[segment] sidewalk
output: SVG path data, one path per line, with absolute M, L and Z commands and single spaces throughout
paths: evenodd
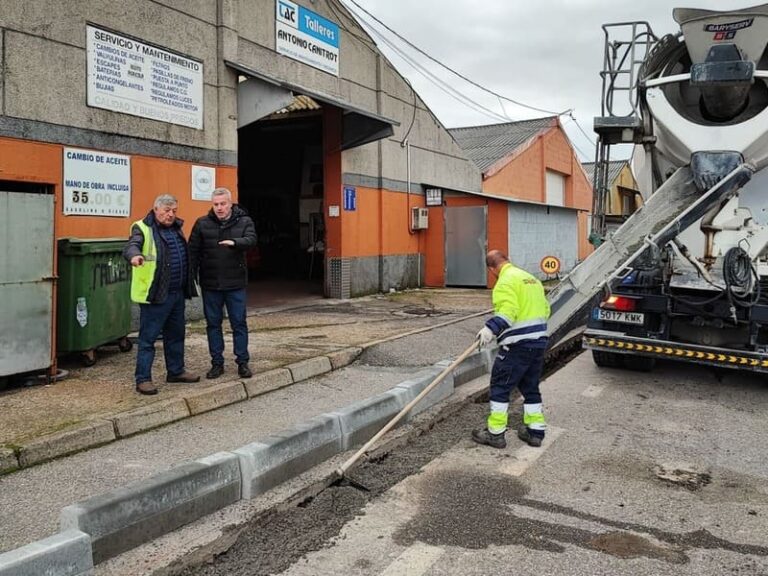
M 351 362 L 373 342 L 457 320 L 490 308 L 490 293 L 485 290 L 442 289 L 438 290 L 418 290 L 340 301 L 324 300 L 278 309 L 249 311 L 251 365 L 255 377 L 243 381 L 237 377 L 235 365 L 229 350 L 225 376 L 213 381 L 203 379 L 209 362 L 204 321 L 193 322 L 187 327 L 186 366 L 203 377 L 196 385 L 165 384 L 160 342 L 153 375 L 161 391 L 157 396 L 142 396 L 134 392 L 133 377 L 136 350 L 122 355 L 116 348 L 99 351 L 97 365 L 85 369 L 71 359 L 63 361 L 59 367 L 69 370 L 69 377 L 55 384 L 13 389 L 0 393 L 0 472 L 26 467 L 66 454 L 76 452 L 243 400 L 343 366 Z M 231 348 L 229 331 L 225 321 L 227 345 Z M 414 357 L 411 366 L 424 365 Z

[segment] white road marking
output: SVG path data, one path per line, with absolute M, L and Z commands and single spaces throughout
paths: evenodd
M 417 543 L 407 549 L 386 568 L 379 576 L 420 576 L 430 569 L 433 564 L 444 554 L 444 549 L 421 543 Z
M 538 459 L 565 430 L 561 428 L 551 427 L 547 428 L 545 439 L 543 445 L 538 448 L 525 445 L 517 449 L 514 453 L 514 458 L 500 468 L 500 472 L 513 476 L 520 476 Z
M 580 394 L 584 397 L 591 398 L 596 398 L 601 395 L 605 388 L 605 385 L 591 385 Z

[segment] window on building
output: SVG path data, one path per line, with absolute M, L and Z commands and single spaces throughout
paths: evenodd
M 627 217 L 635 212 L 635 199 L 636 191 L 631 189 L 619 186 L 618 189 L 621 200 L 621 216 Z
M 547 170 L 546 173 L 546 204 L 556 206 L 565 206 L 565 189 L 566 179 L 565 175 L 553 171 Z

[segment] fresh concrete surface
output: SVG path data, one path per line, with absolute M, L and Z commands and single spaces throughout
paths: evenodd
M 688 576 L 736 574 L 759 576 L 768 573 L 768 463 L 763 452 L 767 441 L 768 391 L 764 377 L 664 362 L 651 374 L 595 368 L 589 354 L 583 354 L 543 382 L 544 405 L 550 427 L 543 449 L 529 448 L 510 434 L 504 451 L 473 444 L 468 438 L 369 504 L 330 541 L 280 573 L 284 576 L 323 576 L 337 574 L 373 576 L 400 574 L 433 576 L 501 574 L 567 576 Z M 218 574 L 214 564 L 206 574 Z

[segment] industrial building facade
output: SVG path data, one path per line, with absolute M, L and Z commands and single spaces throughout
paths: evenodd
M 146 215 L 158 193 L 175 194 L 187 233 L 195 219 L 208 211 L 213 187 L 228 186 L 257 222 L 260 251 L 253 261 L 257 273 L 316 279 L 326 296 L 345 297 L 424 284 L 425 219 L 414 219 L 413 208 L 424 207 L 424 189 L 480 191 L 479 173 L 432 114 L 337 0 L 298 4 L 284 0 L 214 0 L 207 2 L 148 0 L 75 2 L 48 0 L 25 2 L 12 0 L 0 6 L 0 189 L 3 212 L 3 290 L 2 353 L 10 356 L 18 346 L 37 348 L 51 356 L 55 314 L 56 240 L 64 238 L 126 238 L 131 222 Z M 19 233 L 26 230 L 35 240 L 28 250 L 19 249 Z M 23 321 L 25 338 L 7 328 Z
M 496 191 L 480 168 L 435 117 L 338 0 L 213 0 L 202 2 L 147 0 L 69 2 L 65 0 L 7 1 L 0 6 L 0 256 L 1 327 L 0 356 L 10 357 L 19 347 L 40 349 L 39 358 L 21 366 L 26 371 L 55 363 L 57 241 L 66 238 L 96 239 L 126 238 L 131 223 L 148 213 L 157 194 L 176 195 L 187 234 L 196 218 L 208 212 L 213 188 L 229 187 L 255 220 L 259 240 L 258 251 L 248 257 L 255 278 L 286 278 L 314 284 L 326 297 L 342 298 L 418 286 L 486 286 L 488 281 L 483 258 L 488 247 L 514 251 L 519 239 L 508 204 L 518 191 Z M 540 197 L 542 163 L 528 163 L 518 170 L 535 172 L 536 192 Z M 568 158 L 555 167 L 572 183 L 573 168 Z M 582 198 L 581 182 L 564 189 L 566 198 Z M 117 261 L 105 277 L 125 279 Z M 516 180 L 509 167 L 498 179 Z

